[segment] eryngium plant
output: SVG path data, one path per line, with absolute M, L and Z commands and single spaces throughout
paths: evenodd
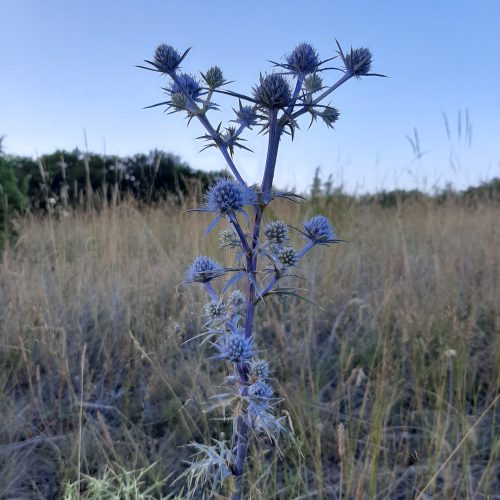
M 302 228 L 296 228 L 304 243 L 301 249 L 295 249 L 290 242 L 288 225 L 280 220 L 263 221 L 264 210 L 273 200 L 280 197 L 297 202 L 298 195 L 288 192 L 276 192 L 272 189 L 279 145 L 284 133 L 293 136 L 298 128 L 297 120 L 303 115 L 310 115 L 311 123 L 319 119 L 331 128 L 339 117 L 338 109 L 323 103 L 330 94 L 350 79 L 371 75 L 372 53 L 366 48 L 351 49 L 345 55 L 337 41 L 337 56 L 322 61 L 316 51 L 308 42 L 297 45 L 282 63 L 273 62 L 275 70 L 260 77 L 248 96 L 225 89 L 228 83 L 219 67 L 213 66 L 198 78 L 179 69 L 190 49 L 182 53 L 167 44 L 159 45 L 148 67 L 140 67 L 164 74 L 169 80 L 164 90 L 168 99 L 149 107 L 164 106 L 172 113 L 183 112 L 190 122 L 195 117 L 205 129 L 205 134 L 198 138 L 206 141 L 203 149 L 214 147 L 220 151 L 234 178 L 222 178 L 208 189 L 203 205 L 195 210 L 214 213 L 214 219 L 207 229 L 207 233 L 224 220 L 229 224 L 219 235 L 220 247 L 235 251 L 235 265 L 227 268 L 205 256 L 196 256 L 186 273 L 186 282 L 202 285 L 209 298 L 204 308 L 205 329 L 198 337 L 213 347 L 212 359 L 225 363 L 229 372 L 225 380 L 227 390 L 214 398 L 212 409 L 221 409 L 224 417 L 232 420 L 232 435 L 229 441 L 215 441 L 209 445 L 194 443 L 193 461 L 184 474 L 191 494 L 208 482 L 213 493 L 231 479 L 232 499 L 239 499 L 243 495 L 245 464 L 249 440 L 262 436 L 279 449 L 278 440 L 282 434 L 291 435 L 277 411 L 280 400 L 273 389 L 269 363 L 263 359 L 253 336 L 255 308 L 270 295 L 298 295 L 287 280 L 284 287 L 282 279 L 295 275 L 297 266 L 309 251 L 318 245 L 331 245 L 339 242 L 330 221 L 322 214 L 305 221 Z M 243 143 L 242 133 L 257 126 L 262 134 L 268 134 L 268 148 L 262 181 L 259 186 L 248 186 L 233 160 L 236 148 L 248 149 Z M 214 127 L 207 115 L 219 107 L 214 99 L 217 94 L 229 95 L 238 100 L 232 125 Z M 326 85 L 323 81 L 325 70 L 339 70 L 342 76 L 334 83 Z M 338 56 L 341 65 L 335 68 L 324 65 Z M 241 283 L 245 292 L 237 288 Z

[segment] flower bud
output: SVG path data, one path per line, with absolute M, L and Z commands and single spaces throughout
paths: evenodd
M 290 103 L 292 95 L 288 81 L 281 73 L 272 73 L 260 78 L 260 84 L 253 88 L 254 97 L 260 106 L 271 109 L 276 109 L 285 107 Z
M 256 379 L 264 380 L 268 377 L 270 372 L 269 365 L 267 361 L 262 359 L 256 359 L 251 362 L 249 368 L 249 372 L 250 376 Z
M 295 74 L 307 75 L 314 72 L 320 63 L 317 51 L 308 43 L 302 43 L 295 47 L 295 48 L 286 58 L 287 63 L 285 67 Z
M 227 334 L 224 338 L 224 343 L 219 349 L 221 353 L 220 357 L 228 360 L 234 363 L 242 363 L 247 364 L 254 354 L 253 344 L 251 340 L 247 339 L 243 333 L 238 333 L 234 334 Z
M 296 264 L 297 260 L 296 253 L 295 249 L 291 247 L 287 247 L 280 249 L 278 253 L 278 260 L 280 261 L 283 266 L 290 267 Z
M 222 269 L 221 265 L 213 260 L 206 256 L 197 256 L 191 264 L 188 270 L 187 275 L 188 280 L 191 281 L 205 283 L 219 276 L 220 276 Z
M 323 244 L 331 242 L 337 238 L 335 234 L 332 226 L 329 220 L 326 216 L 321 215 L 317 215 L 312 217 L 304 223 L 305 232 L 308 239 L 315 243 Z
M 258 381 L 251 385 L 249 389 L 249 393 L 250 395 L 258 398 L 267 399 L 271 398 L 273 395 L 273 391 L 268 384 L 262 381 Z
M 272 220 L 267 223 L 264 228 L 264 234 L 269 242 L 274 244 L 281 245 L 285 243 L 288 239 L 288 229 L 284 222 L 277 220 Z
M 157 48 L 154 55 L 154 62 L 156 66 L 161 72 L 168 73 L 176 70 L 182 60 L 180 54 L 171 46 L 167 44 L 160 44 Z
M 228 179 L 221 179 L 208 189 L 205 197 L 207 210 L 223 214 L 230 212 L 240 211 L 244 205 L 247 205 L 253 202 L 254 198 L 254 193 L 247 187 L 241 184 Z
M 356 76 L 360 76 L 368 74 L 371 69 L 372 60 L 372 56 L 371 51 L 367 48 L 357 48 L 352 50 L 346 54 L 344 62 L 347 70 Z

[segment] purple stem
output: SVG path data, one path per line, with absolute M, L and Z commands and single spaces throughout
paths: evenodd
M 210 282 L 205 282 L 204 284 L 207 291 L 213 300 L 217 302 L 218 300 L 217 294 L 216 293 L 213 287 Z
M 255 214 L 252 236 L 252 248 L 246 259 L 246 272 L 256 281 L 257 261 L 257 249 L 263 212 L 270 197 L 280 139 L 282 131 L 282 127 L 278 125 L 277 115 L 279 110 L 271 109 L 269 113 L 269 133 L 267 157 L 261 189 L 263 196 L 263 200 L 254 206 Z M 232 495 L 232 500 L 240 500 L 242 493 L 242 478 L 248 442 L 248 427 L 243 417 L 238 417 L 236 429 L 237 429 L 236 459 L 233 470 L 236 481 L 236 490 Z M 252 279 L 248 278 L 247 283 L 245 329 L 245 337 L 250 338 L 252 334 L 255 309 L 255 302 L 256 292 Z M 240 380 L 240 392 L 242 396 L 247 394 L 248 376 L 246 365 L 238 365 L 237 369 Z

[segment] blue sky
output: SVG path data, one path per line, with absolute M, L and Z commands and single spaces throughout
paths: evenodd
M 158 42 L 167 42 L 182 50 L 193 47 L 182 69 L 191 72 L 205 71 L 211 64 L 221 65 L 227 78 L 236 82 L 230 88 L 247 94 L 261 72 L 270 69 L 267 59 L 279 60 L 298 43 L 307 41 L 315 46 L 323 59 L 335 54 L 335 36 L 343 46 L 367 46 L 374 52 L 374 69 L 391 77 L 348 82 L 333 95 L 331 103 L 340 109 L 341 117 L 334 132 L 318 123 L 307 130 L 308 120 L 301 121 L 301 128 L 293 144 L 286 137 L 281 146 L 276 181 L 277 186 L 306 189 L 317 165 L 325 177 L 332 173 L 337 184 L 342 182 L 351 192 L 397 187 L 429 188 L 450 181 L 458 188 L 500 175 L 500 8 L 499 0 L 343 1 L 268 1 L 237 2 L 221 1 L 43 0 L 0 0 L 2 16 L 0 28 L 0 135 L 6 134 L 4 146 L 9 153 L 32 155 L 50 152 L 57 148 L 84 147 L 83 132 L 85 128 L 90 151 L 126 155 L 158 148 L 178 154 L 196 168 L 219 169 L 225 166 L 216 150 L 199 154 L 201 143 L 193 139 L 203 132 L 196 122 L 188 128 L 182 115 L 165 115 L 160 108 L 145 111 L 142 107 L 162 100 L 162 76 L 133 67 L 151 56 Z M 251 132 L 245 136 L 255 153 L 238 153 L 236 159 L 245 178 L 254 183 L 262 173 L 266 140 Z M 416 160 L 407 137 L 417 128 L 423 156 Z M 228 112 L 212 114 L 214 123 L 232 118 L 229 101 L 221 100 Z M 472 125 L 471 146 L 464 135 L 466 108 Z M 443 113 L 449 118 L 450 138 L 446 134 Z M 338 73 L 332 71 L 325 80 L 333 82 Z

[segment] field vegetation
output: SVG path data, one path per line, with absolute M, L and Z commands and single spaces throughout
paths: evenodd
M 367 498 L 497 498 L 500 490 L 500 422 L 498 401 L 500 374 L 500 278 L 498 182 L 479 192 L 435 196 L 397 192 L 357 198 L 329 188 L 316 190 L 306 206 L 278 200 L 269 207 L 268 218 L 283 218 L 298 228 L 306 217 L 321 212 L 332 219 L 339 237 L 349 241 L 332 249 L 318 249 L 317 258 L 300 267 L 302 295 L 318 307 L 295 299 L 271 298 L 258 307 L 256 342 L 268 355 L 282 402 L 281 411 L 300 448 L 284 443 L 281 454 L 267 443 L 253 450 L 248 472 L 251 498 Z M 206 362 L 207 352 L 190 340 L 201 332 L 202 293 L 194 287 L 180 287 L 186 267 L 197 254 L 217 255 L 217 235 L 202 236 L 209 219 L 184 212 L 198 205 L 200 190 L 194 185 L 182 195 L 145 204 L 138 200 L 101 199 L 98 209 L 85 203 L 64 209 L 57 203 L 14 219 L 16 237 L 6 240 L 0 262 L 0 498 L 182 498 L 182 482 L 173 482 L 185 468 L 188 441 L 209 441 L 231 431 L 219 415 L 210 414 L 205 406 L 225 375 L 218 364 Z

